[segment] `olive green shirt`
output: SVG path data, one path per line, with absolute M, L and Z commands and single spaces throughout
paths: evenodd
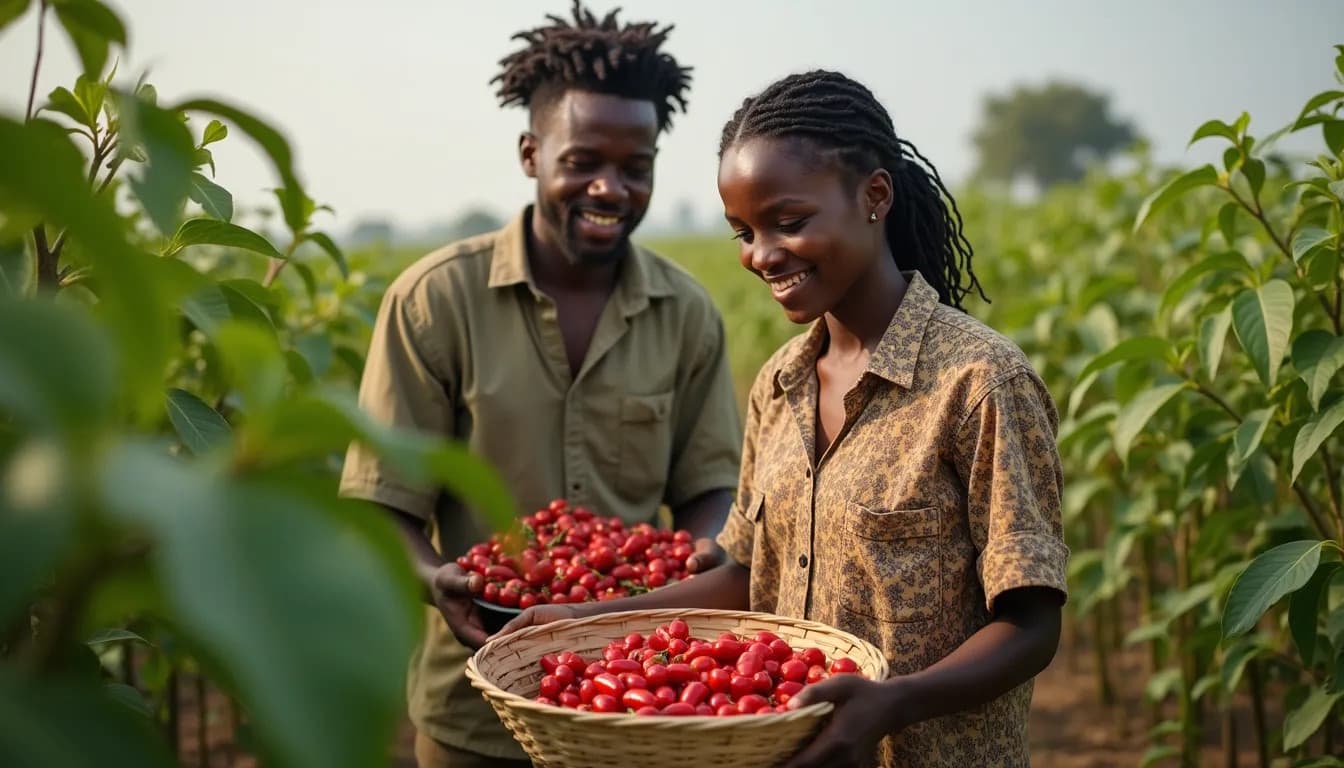
M 653 520 L 661 504 L 676 507 L 708 491 L 736 487 L 742 432 L 725 351 L 722 319 L 703 288 L 678 266 L 636 245 L 630 248 L 577 377 L 571 375 L 554 304 L 534 283 L 526 252 L 530 207 L 502 230 L 449 245 L 420 259 L 393 282 L 380 307 L 360 390 L 360 406 L 381 422 L 456 437 L 497 467 L 525 515 L 560 496 L 631 523 Z M 491 756 L 523 758 L 524 754 L 462 673 L 469 652 L 455 641 L 438 612 L 430 609 L 425 640 L 411 663 L 408 704 L 414 725 L 440 742 Z M 488 534 L 439 489 L 411 487 L 363 445 L 350 447 L 341 482 L 341 494 L 377 502 L 427 520 L 445 557 L 452 558 Z

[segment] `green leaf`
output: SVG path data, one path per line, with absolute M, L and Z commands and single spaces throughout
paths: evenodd
M 153 717 L 153 711 L 139 690 L 123 683 L 107 683 L 104 687 L 104 691 L 108 698 L 124 706 L 133 712 L 147 719 Z
M 1128 454 L 1134 440 L 1143 430 L 1148 422 L 1164 405 L 1189 385 L 1183 384 L 1172 384 L 1155 387 L 1143 392 L 1122 407 L 1116 418 L 1114 426 L 1114 438 L 1115 450 L 1122 460 L 1127 462 Z
M 187 447 L 196 455 L 204 454 L 229 441 L 231 429 L 224 417 L 193 394 L 185 390 L 173 388 L 169 391 L 167 400 L 170 419 L 177 433 Z
M 1150 702 L 1159 703 L 1172 695 L 1182 687 L 1182 676 L 1180 668 L 1167 668 L 1152 675 L 1145 686 L 1145 698 Z
M 201 146 L 205 146 L 222 140 L 226 138 L 228 134 L 228 127 L 216 119 L 212 119 L 209 123 L 204 131 Z
M 1246 178 L 1253 194 L 1253 198 L 1258 200 L 1264 184 L 1266 173 L 1264 161 L 1257 158 L 1249 158 L 1244 163 L 1241 170 L 1243 174 Z
M 286 366 L 273 329 L 263 329 L 254 324 L 233 322 L 222 325 L 214 336 L 229 382 L 241 392 L 244 406 L 250 417 L 260 420 L 263 415 L 271 412 L 284 400 L 287 381 Z
M 20 425 L 68 439 L 75 445 L 101 429 L 110 418 L 118 392 L 115 375 L 116 362 L 104 333 L 85 313 L 73 307 L 36 300 L 0 304 L 0 409 Z
M 1337 337 L 1327 331 L 1312 329 L 1301 334 L 1293 343 L 1291 357 L 1293 366 L 1307 385 L 1309 397 L 1313 410 L 1319 410 L 1320 403 L 1335 375 L 1344 365 L 1344 337 Z
M 1334 101 L 1344 99 L 1344 91 L 1334 90 L 1329 90 L 1317 94 L 1310 99 L 1304 106 L 1298 117 L 1299 122 L 1303 119 L 1315 112 L 1321 107 Z
M 312 232 L 305 238 L 318 244 L 335 262 L 343 277 L 348 279 L 349 272 L 346 260 L 342 252 L 329 236 L 321 232 Z
M 1137 232 L 1149 217 L 1190 190 L 1202 186 L 1215 185 L 1218 181 L 1218 173 L 1212 165 L 1205 165 L 1175 178 L 1154 192 L 1142 202 L 1135 220 L 1133 231 Z
M 31 1 L 32 0 L 0 0 L 0 30 L 2 30 L 7 26 L 25 13 Z
M 1292 542 L 1275 547 L 1255 558 L 1234 582 L 1225 604 L 1222 626 L 1223 638 L 1231 638 L 1249 631 L 1266 611 L 1286 595 L 1303 587 L 1315 572 L 1324 542 L 1307 540 Z
M 230 222 L 234 212 L 233 198 L 230 192 L 198 172 L 192 172 L 190 179 L 190 185 L 189 198 L 198 204 L 211 217 L 226 222 Z
M 1267 388 L 1274 385 L 1278 369 L 1288 348 L 1293 326 L 1294 295 L 1288 283 L 1279 279 L 1273 279 L 1256 289 L 1247 289 L 1238 294 L 1233 303 L 1233 327 L 1243 348 L 1252 361 L 1261 380 Z
M 1211 382 L 1216 377 L 1221 357 L 1225 347 L 1226 336 L 1232 322 L 1232 312 L 1230 307 L 1226 307 L 1221 311 L 1206 318 L 1201 323 L 1198 344 L 1199 358 Z
M 1153 745 L 1148 748 L 1142 756 L 1139 768 L 1148 768 L 1163 761 L 1172 759 L 1180 756 L 1180 749 L 1174 746 L 1168 745 Z
M 73 544 L 76 516 L 70 485 L 67 481 L 70 471 L 66 455 L 53 440 L 35 439 L 19 445 L 0 467 L 0 563 L 4 563 L 4 578 L 0 579 L 0 626 L 9 626 L 39 598 L 39 589 L 54 574 L 62 557 Z
M 137 98 L 123 100 L 119 107 L 124 140 L 144 147 L 149 163 L 141 172 L 130 179 L 130 186 L 144 206 L 146 213 L 164 235 L 170 235 L 176 228 L 181 217 L 183 203 L 190 191 L 195 147 L 189 132 L 177 115 Z
M 74 96 L 90 119 L 88 123 L 91 127 L 95 124 L 99 113 L 104 107 L 108 90 L 108 83 L 82 74 L 77 77 L 74 92 Z
M 308 768 L 353 768 L 383 763 L 404 699 L 404 662 L 415 644 L 420 617 L 415 580 L 402 545 L 391 523 L 360 504 L 336 501 L 326 489 L 305 490 L 290 477 L 229 481 L 174 461 L 148 445 L 128 444 L 112 448 L 99 484 L 110 511 L 153 532 L 156 542 L 151 559 L 177 625 L 204 658 L 225 668 L 260 737 L 263 763 Z M 191 500 L 191 514 L 183 514 L 182 501 Z
M 232 313 L 229 307 L 228 299 L 218 286 L 212 283 L 187 297 L 182 303 L 181 308 L 184 316 L 197 328 L 212 338 L 222 325 L 232 318 Z
M 1294 261 L 1299 263 L 1309 251 L 1334 239 L 1335 235 L 1319 228 L 1304 228 L 1296 234 L 1292 242 L 1292 252 Z
M 94 79 L 99 78 L 105 65 L 110 44 L 115 43 L 125 47 L 126 41 L 126 31 L 119 17 L 99 0 L 63 0 L 55 5 L 56 14 L 79 54 L 85 74 Z
M 1234 433 L 1232 448 L 1228 455 L 1229 486 L 1235 486 L 1242 470 L 1260 445 L 1275 410 L 1271 407 L 1262 409 L 1246 414 L 1241 424 Z
M 1252 638 L 1241 638 L 1225 653 L 1220 670 L 1223 692 L 1229 696 L 1235 693 L 1246 666 L 1255 657 L 1265 652 L 1265 648 L 1258 642 Z
M 1189 267 L 1171 283 L 1163 293 L 1158 312 L 1161 316 L 1166 314 L 1203 278 L 1211 273 L 1234 272 L 1250 275 L 1250 267 L 1242 255 L 1235 252 L 1225 252 L 1201 259 Z
M 1322 130 L 1324 141 L 1331 151 L 1337 156 L 1344 152 L 1344 120 L 1334 119 L 1332 120 L 1327 120 L 1322 123 Z
M 1296 481 L 1306 462 L 1313 458 L 1324 442 L 1344 421 L 1344 400 L 1340 400 L 1327 410 L 1314 415 L 1299 431 L 1294 442 L 1291 481 Z
M 63 87 L 57 87 L 48 95 L 48 103 L 41 108 L 45 111 L 53 111 L 68 116 L 81 126 L 88 126 L 92 121 L 87 111 L 71 91 Z
M 1231 248 L 1235 242 L 1236 230 L 1236 220 L 1240 205 L 1235 202 L 1227 202 L 1219 210 L 1218 218 L 1219 228 L 1227 245 Z
M 263 306 L 257 303 L 246 293 L 239 290 L 228 282 L 219 283 L 219 288 L 228 303 L 230 314 L 233 319 L 245 322 L 260 327 L 273 334 L 274 330 L 274 324 L 270 315 Z
M 1076 378 L 1080 380 L 1089 375 L 1121 362 L 1140 360 L 1149 360 L 1160 361 L 1173 351 L 1172 345 L 1166 339 L 1149 336 L 1126 339 L 1108 351 L 1097 356 L 1086 365 Z
M 1317 628 L 1324 591 L 1339 564 L 1331 562 L 1321 564 L 1306 586 L 1294 593 L 1290 601 L 1289 612 L 1289 629 L 1305 667 L 1309 669 L 1314 661 L 1317 642 Z
M 1324 688 L 1316 687 L 1310 691 L 1306 700 L 1295 710 L 1286 716 L 1283 728 L 1283 746 L 1285 751 L 1294 749 L 1307 741 L 1321 726 L 1337 701 L 1344 697 L 1344 693 L 1327 693 Z
M 46 676 L 35 678 L 22 677 L 9 664 L 0 669 L 0 765 L 17 767 L 68 768 L 96 765 L 108 768 L 169 768 L 175 764 L 163 744 L 162 738 L 145 718 L 134 713 L 112 698 L 117 694 L 108 692 L 97 681 L 80 682 Z
M 284 257 L 270 242 L 260 235 L 248 229 L 223 221 L 201 218 L 185 221 L 173 237 L 169 251 L 174 253 L 187 246 L 206 244 L 236 248 L 261 254 L 268 257 L 280 259 Z
M 117 642 L 137 642 L 149 647 L 155 646 L 137 633 L 121 628 L 110 628 L 101 630 L 85 641 L 85 644 L 92 647 Z
M 307 293 L 310 300 L 315 300 L 317 293 L 317 284 L 315 276 L 311 268 L 301 262 L 295 261 L 292 264 L 294 270 L 299 276 L 305 287 Z
M 1239 139 L 1237 131 L 1231 126 L 1220 120 L 1214 119 L 1206 122 L 1196 130 L 1187 146 L 1191 146 L 1203 139 L 1215 136 L 1221 136 L 1226 138 L 1234 144 L 1238 143 Z
M 269 157 L 281 179 L 283 185 L 280 196 L 285 221 L 292 231 L 298 232 L 305 228 L 306 221 L 303 210 L 305 195 L 294 171 L 292 153 L 288 143 L 279 132 L 261 120 L 240 109 L 225 103 L 209 99 L 193 99 L 182 103 L 175 109 L 191 112 L 202 112 L 229 120 L 256 142 Z

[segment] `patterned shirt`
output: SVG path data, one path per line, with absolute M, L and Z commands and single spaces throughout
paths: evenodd
M 939 303 L 936 291 L 916 273 L 910 273 L 908 290 L 858 384 L 844 397 L 845 423 L 822 457 L 814 457 L 818 388 L 815 364 L 826 338 L 824 319 L 784 345 L 763 367 L 750 393 L 739 493 L 719 542 L 734 559 L 751 569 L 750 608 L 824 622 L 868 639 L 884 651 L 894 676 L 925 669 L 948 655 L 989 622 L 996 597 L 1009 589 L 1040 585 L 1064 592 L 1067 555 L 1061 524 L 1061 470 L 1055 439 L 1058 417 L 1051 397 L 1022 352 L 1011 342 L 964 313 Z M 881 743 L 883 766 L 1028 766 L 1027 728 L 1032 687 L 1030 681 L 981 707 L 915 724 Z

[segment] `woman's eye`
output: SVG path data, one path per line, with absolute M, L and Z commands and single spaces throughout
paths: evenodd
M 784 221 L 778 224 L 778 228 L 781 232 L 788 233 L 795 233 L 801 230 L 807 221 L 806 219 L 798 219 L 794 220 Z
M 746 243 L 752 242 L 752 233 L 748 230 L 735 230 L 732 239 L 735 240 L 739 240 Z

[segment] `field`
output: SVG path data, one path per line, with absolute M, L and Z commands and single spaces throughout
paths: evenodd
M 453 442 L 372 422 L 353 403 L 373 320 L 385 287 L 413 254 L 342 250 L 318 191 L 303 188 L 284 134 L 226 100 L 160 103 L 152 85 L 113 86 L 107 57 L 128 39 L 121 20 L 97 0 L 62 0 L 50 22 L 71 27 L 85 76 L 48 94 L 41 114 L 0 115 L 0 673 L 0 765 L 164 767 L 204 756 L 221 765 L 246 752 L 268 765 L 333 768 L 381 765 L 404 739 L 404 670 L 423 623 L 419 587 L 391 522 L 334 493 L 344 449 L 353 439 L 367 443 L 411 482 L 443 487 L 500 530 L 516 516 L 509 492 L 491 466 Z M 1218 144 L 1221 162 L 1190 168 L 1159 168 L 1138 148 L 1120 172 L 1103 169 L 1025 202 L 971 183 L 956 193 L 990 304 L 972 299 L 967 309 L 1025 349 L 1059 408 L 1070 597 L 1061 654 L 1041 679 L 1032 720 L 1037 765 L 1344 766 L 1344 154 L 1344 90 L 1330 90 L 1289 116 L 1222 115 L 1191 128 L 1192 141 Z M 765 358 L 794 333 L 756 279 L 740 268 L 727 236 L 650 242 L 700 278 L 722 310 L 739 397 Z M 212 145 L 247 140 L 264 155 L 278 179 L 271 217 L 235 216 L 232 194 L 213 182 Z M 1313 139 L 1312 157 L 1280 155 L 1274 139 L 1290 131 Z M 26 10 L 24 2 L 0 4 L 0 26 Z M 1344 45 L 1332 71 L 1344 84 Z

